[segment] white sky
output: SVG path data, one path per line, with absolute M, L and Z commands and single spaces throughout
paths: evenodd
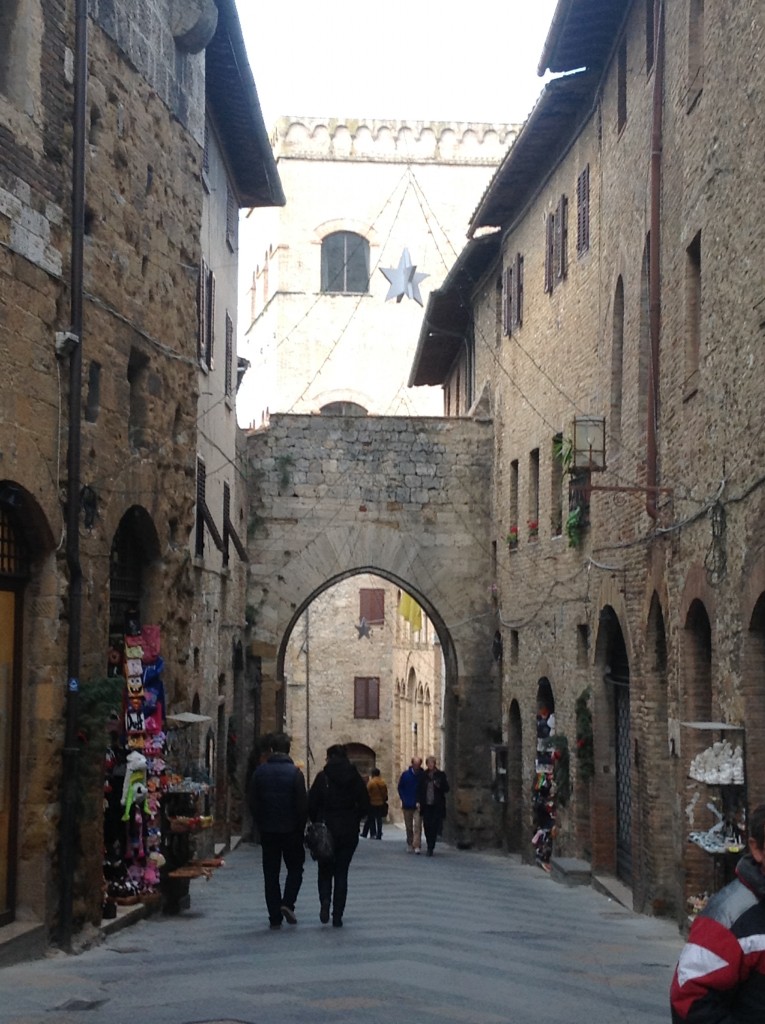
M 267 130 L 281 116 L 463 121 L 519 123 L 527 117 L 544 83 L 535 72 L 557 0 L 470 0 L 465 4 L 440 0 L 414 0 L 407 4 L 374 4 L 358 0 L 236 0 Z

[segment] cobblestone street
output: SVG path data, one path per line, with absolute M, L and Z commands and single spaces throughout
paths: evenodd
M 349 899 L 343 929 L 320 925 L 315 866 L 309 859 L 297 908 L 298 924 L 270 932 L 264 906 L 259 846 L 240 845 L 209 882 L 193 881 L 191 908 L 175 918 L 156 915 L 107 936 L 104 943 L 75 957 L 62 954 L 0 970 L 0 1020 L 5 1024 L 186 1024 L 192 1022 L 270 1024 L 315 1024 L 433 1022 L 468 1024 L 536 1024 L 547 1019 L 570 1024 L 657 1024 L 668 1019 L 667 989 L 682 939 L 674 923 L 636 915 L 588 886 L 562 886 L 538 868 L 500 854 L 462 851 L 440 844 L 433 858 L 407 856 L 401 831 L 389 825 L 381 843 L 362 839 L 350 871 Z

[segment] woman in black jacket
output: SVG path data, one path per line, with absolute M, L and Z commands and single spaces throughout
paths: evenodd
M 320 903 L 320 919 L 322 923 L 328 923 L 331 909 L 333 927 L 341 927 L 347 896 L 349 867 L 359 839 L 359 823 L 369 810 L 369 798 L 366 786 L 360 774 L 348 759 L 346 748 L 340 744 L 328 747 L 326 766 L 316 777 L 310 789 L 308 800 L 308 810 L 311 821 L 324 821 L 333 837 L 334 856 L 331 862 L 318 862 L 318 887 Z

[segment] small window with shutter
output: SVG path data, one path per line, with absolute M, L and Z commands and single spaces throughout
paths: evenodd
M 201 260 L 198 289 L 198 334 L 197 353 L 200 364 L 203 369 L 211 370 L 214 365 L 214 326 L 215 304 L 215 275 L 205 261 Z
M 545 252 L 544 277 L 544 292 L 551 294 L 553 290 L 554 278 L 553 270 L 554 262 L 555 234 L 556 229 L 555 214 L 551 211 L 547 214 L 546 223 Z
M 360 620 L 364 619 L 368 625 L 383 625 L 385 620 L 385 594 L 383 589 L 361 588 L 359 592 L 359 604 L 360 608 L 359 615 Z
M 589 174 L 589 163 L 580 174 L 577 180 L 577 253 L 580 257 L 589 250 L 590 240 L 590 213 L 589 209 L 590 197 Z
M 238 234 L 238 207 L 235 195 L 230 186 L 227 186 L 226 236 L 226 241 L 230 250 L 233 252 L 237 250 Z
M 233 352 L 234 348 L 233 327 L 233 320 L 227 311 L 226 316 L 225 360 L 225 395 L 231 398 L 233 387 Z
M 379 677 L 354 677 L 354 719 L 379 719 L 379 698 L 380 682 Z
M 510 336 L 512 327 L 512 305 L 513 283 L 513 270 L 511 266 L 505 269 L 503 277 L 503 301 L 502 308 L 503 332 L 505 336 Z
M 515 258 L 513 272 L 512 303 L 512 326 L 519 327 L 523 324 L 523 306 L 524 288 L 523 277 L 524 257 L 518 252 Z
M 565 194 L 561 194 L 559 201 L 555 218 L 554 259 L 555 277 L 559 280 L 563 280 L 567 274 L 567 253 L 568 237 L 567 218 L 568 200 Z

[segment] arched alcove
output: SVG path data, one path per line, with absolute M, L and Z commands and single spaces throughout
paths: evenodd
M 749 806 L 754 807 L 765 801 L 765 783 L 759 758 L 760 752 L 765 744 L 765 592 L 757 599 L 744 637 L 742 667 L 742 693 L 745 707 L 748 795 Z
M 526 846 L 523 825 L 523 732 L 521 711 L 517 699 L 510 702 L 508 715 L 507 758 L 507 807 L 505 823 L 505 836 L 507 849 L 512 852 L 519 852 Z
M 607 604 L 600 612 L 595 661 L 596 671 L 600 674 L 601 684 L 593 688 L 594 702 L 593 723 L 596 770 L 593 795 L 592 842 L 593 870 L 603 870 L 616 875 L 627 885 L 632 886 L 633 835 L 631 714 L 630 697 L 630 662 L 620 619 L 613 607 Z

